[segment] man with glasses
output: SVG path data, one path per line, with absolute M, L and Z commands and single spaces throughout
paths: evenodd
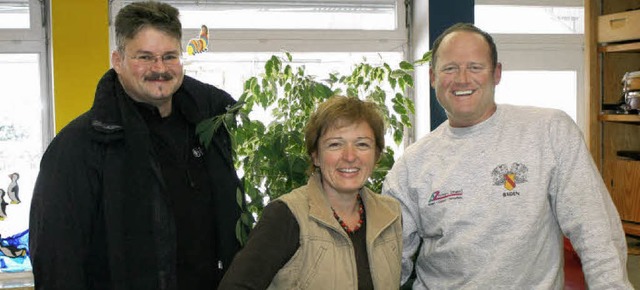
M 184 75 L 181 59 L 181 26 L 178 9 L 159 2 L 136 2 L 126 6 L 118 13 L 115 23 L 117 49 L 112 54 L 112 67 L 99 81 L 92 108 L 65 127 L 53 140 L 43 157 L 32 200 L 30 222 L 30 248 L 36 289 L 214 289 L 240 246 L 234 231 L 242 209 L 236 202 L 236 192 L 241 187 L 233 165 L 229 135 L 222 129 L 218 131 L 207 148 L 201 146 L 195 133 L 196 124 L 205 119 L 224 113 L 226 108 L 236 102 L 228 93 Z

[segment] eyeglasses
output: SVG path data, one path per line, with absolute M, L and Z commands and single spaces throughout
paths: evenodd
M 177 65 L 181 64 L 182 60 L 178 54 L 169 53 L 164 55 L 158 56 L 150 54 L 138 54 L 129 58 L 140 64 L 146 65 L 150 66 L 156 63 L 158 59 L 162 59 L 161 60 L 163 64 L 168 66 Z

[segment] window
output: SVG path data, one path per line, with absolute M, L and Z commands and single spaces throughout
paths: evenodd
M 242 94 L 244 81 L 251 77 L 263 72 L 265 63 L 272 55 L 285 56 L 280 52 L 244 52 L 242 53 L 211 53 L 192 56 L 186 59 L 184 67 L 187 75 L 222 88 L 236 98 Z M 365 59 L 369 62 L 375 64 L 377 60 L 384 59 L 387 63 L 396 64 L 403 59 L 402 53 L 396 52 L 383 52 L 379 53 L 363 52 L 299 52 L 293 54 L 293 66 L 305 66 L 307 73 L 320 77 L 328 77 L 330 73 L 349 73 L 352 65 Z
M 285 56 L 278 52 L 268 53 L 246 52 L 244 53 L 213 53 L 201 54 L 187 58 L 184 67 L 187 75 L 222 88 L 236 98 L 242 94 L 244 81 L 264 71 L 264 64 L 272 55 Z M 366 52 L 300 52 L 293 55 L 292 67 L 304 66 L 307 73 L 322 78 L 328 78 L 330 73 L 339 73 L 343 75 L 351 72 L 352 65 L 360 62 L 365 59 L 373 65 L 380 64 L 380 60 L 390 64 L 399 64 L 403 59 L 403 54 L 398 52 L 382 52 L 378 53 Z M 251 117 L 264 122 L 269 120 L 269 112 L 253 111 Z M 392 146 L 395 152 L 401 152 L 402 148 L 396 148 L 390 136 L 385 144 Z
M 577 83 L 577 75 L 575 71 L 524 71 L 511 70 L 503 72 L 501 83 L 496 88 L 496 103 L 507 103 L 517 105 L 524 105 L 553 108 L 563 110 L 575 120 L 577 116 L 576 107 Z M 534 89 L 528 89 L 533 86 L 537 88 Z M 560 98 L 557 96 L 564 96 Z
M 381 59 L 390 64 L 397 64 L 404 59 L 407 41 L 404 0 L 316 0 L 298 1 L 250 0 L 223 1 L 203 0 L 175 0 L 166 2 L 179 8 L 183 27 L 183 46 L 185 50 L 190 39 L 199 37 L 201 25 L 206 25 L 209 30 L 208 52 L 192 55 L 185 54 L 185 74 L 223 89 L 237 99 L 241 94 L 245 80 L 263 70 L 264 64 L 271 55 L 283 56 L 284 51 L 291 52 L 295 64 L 305 65 L 307 73 L 323 77 L 332 72 L 346 72 L 352 65 L 365 59 L 372 61 Z M 133 1 L 127 0 L 115 0 L 112 4 L 112 18 L 116 15 L 118 9 Z M 267 113 L 261 113 L 260 120 L 268 118 Z M 111 46 L 115 47 L 114 40 L 111 36 Z M 115 32 L 111 26 L 112 37 Z
M 368 30 L 394 30 L 396 26 L 395 0 L 361 1 L 326 1 L 308 0 L 301 1 L 199 1 L 195 4 L 183 3 L 186 1 L 173 1 L 181 8 L 182 20 L 184 28 L 197 28 L 204 24 L 208 26 L 223 29 L 304 29 L 341 30 L 345 29 Z
M 475 15 L 476 25 L 494 36 L 499 53 L 499 60 L 503 65 L 503 75 L 501 83 L 496 87 L 496 102 L 554 108 L 561 109 L 571 116 L 582 129 L 586 128 L 587 117 L 583 84 L 584 66 L 583 50 L 584 44 L 584 15 L 582 1 L 570 0 L 555 1 L 545 0 L 531 1 L 533 0 L 520 1 L 515 5 L 513 1 L 497 0 L 476 0 Z
M 476 25 L 491 33 L 510 34 L 584 34 L 584 12 L 582 7 L 557 7 L 511 5 L 485 5 L 479 4 L 475 6 L 475 19 Z M 496 21 L 497 16 L 500 21 Z M 509 22 L 509 26 L 504 24 Z
M 0 2 L 0 13 L 2 16 L 2 21 L 0 21 L 0 29 L 26 29 L 30 28 L 30 17 L 28 1 L 26 0 L 20 0 L 8 1 L 4 0 Z
M 291 52 L 359 51 L 364 52 L 405 51 L 407 43 L 404 0 L 310 0 L 302 1 L 248 0 L 223 1 L 213 0 L 174 0 L 164 2 L 174 5 L 180 9 L 184 44 L 191 38 L 198 36 L 201 25 L 206 25 L 210 32 L 210 43 L 209 52 L 279 52 L 285 50 Z M 113 18 L 121 7 L 134 1 L 128 0 L 114 0 L 111 7 Z M 221 22 L 221 18 L 229 20 Z
M 0 188 L 4 190 L 0 216 L 0 248 L 14 246 L 23 251 L 14 251 L 10 254 L 6 251 L 0 251 L 0 272 L 18 272 L 31 270 L 30 260 L 26 254 L 28 239 L 28 226 L 30 201 L 42 154 L 52 135 L 51 116 L 51 96 L 47 79 L 48 72 L 44 17 L 40 14 L 43 10 L 41 2 L 37 0 L 0 0 L 0 108 L 4 108 L 0 116 Z M 7 192 L 12 181 L 10 176 L 18 176 L 19 200 L 11 198 Z M 4 281 L 7 275 L 2 273 L 0 280 Z

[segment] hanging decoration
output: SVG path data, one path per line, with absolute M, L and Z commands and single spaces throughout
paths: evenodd
M 187 45 L 187 55 L 193 55 L 204 52 L 208 51 L 209 47 L 209 31 L 207 25 L 202 25 L 198 38 L 194 38 L 190 39 Z

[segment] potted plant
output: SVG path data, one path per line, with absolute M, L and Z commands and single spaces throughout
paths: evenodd
M 344 95 L 368 100 L 377 103 L 382 110 L 388 126 L 388 132 L 398 146 L 402 142 L 405 130 L 411 127 L 410 115 L 414 113 L 413 101 L 406 96 L 408 89 L 413 86 L 413 66 L 427 63 L 431 58 L 431 52 L 426 52 L 421 59 L 412 63 L 402 60 L 395 69 L 385 62 L 379 65 L 373 65 L 364 60 L 354 66 L 350 74 L 345 75 L 331 74 L 322 79 L 307 73 L 304 66 L 292 66 L 292 54 L 286 53 L 282 56 L 273 56 L 266 62 L 263 73 L 244 81 L 244 91 L 236 105 L 228 108 L 225 114 L 204 121 L 197 125 L 196 130 L 204 146 L 208 146 L 215 131 L 223 127 L 231 134 L 236 166 L 242 176 L 243 188 L 237 192 L 238 204 L 245 200 L 247 210 L 243 215 L 237 225 L 237 236 L 242 241 L 246 240 L 248 230 L 260 216 L 263 208 L 271 200 L 296 188 L 306 184 L 308 176 L 307 172 L 310 162 L 304 147 L 304 128 L 311 113 L 315 111 L 317 105 L 333 95 Z M 376 192 L 380 192 L 385 175 L 394 163 L 394 150 L 387 145 L 370 179 L 367 186 Z M 267 124 L 249 117 L 250 113 L 258 107 L 271 111 L 273 119 Z

